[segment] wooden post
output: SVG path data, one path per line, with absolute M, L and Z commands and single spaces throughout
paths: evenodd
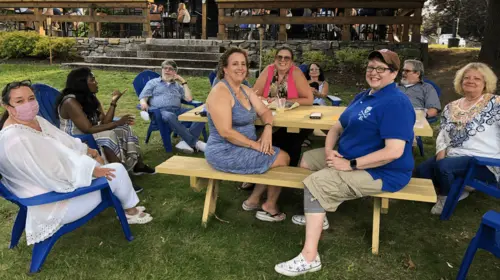
M 202 227 L 206 227 L 208 222 L 208 218 L 215 213 L 217 197 L 218 195 L 218 189 L 219 185 L 217 181 L 218 180 L 209 179 L 208 183 L 208 187 L 206 193 L 202 218 Z
M 147 38 L 152 38 L 152 35 L 150 21 L 150 12 L 149 8 L 146 7 L 142 9 L 142 14 L 144 18 L 143 28 L 142 37 Z
M 36 19 L 34 23 L 35 27 L 35 31 L 39 33 L 39 34 L 43 36 L 45 35 L 45 31 L 43 27 L 43 21 L 41 18 L 42 13 L 42 9 L 40 8 L 35 8 L 34 11 L 34 13 L 36 17 Z
M 206 1 L 202 3 L 202 39 L 207 39 L 207 32 L 206 28 L 207 24 L 207 6 Z
M 287 40 L 286 25 L 282 24 L 279 25 L 278 41 L 285 41 Z M 287 13 L 287 9 L 280 9 L 280 17 L 286 17 Z
M 378 255 L 379 249 L 379 240 L 380 224 L 381 204 L 381 198 L 375 197 L 374 198 L 373 222 L 372 237 L 372 254 L 377 255 Z
M 220 40 L 225 40 L 227 39 L 227 35 L 225 29 L 225 25 L 219 22 L 218 29 L 217 39 Z M 225 16 L 224 9 L 220 8 L 218 10 L 218 15 L 219 19 Z
M 403 42 L 409 42 L 409 24 L 404 24 L 403 27 L 402 43 Z
M 351 26 L 348 24 L 344 24 L 343 26 L 342 37 L 342 41 L 351 41 Z M 352 8 L 345 8 L 344 13 L 344 17 L 350 17 L 352 12 Z
M 387 198 L 382 198 L 382 204 L 381 209 L 382 207 L 381 212 L 383 214 L 387 214 L 389 209 L 389 199 Z
M 415 43 L 420 43 L 421 39 L 420 26 L 421 28 L 420 24 L 416 24 L 412 26 L 412 42 Z M 423 20 L 422 19 L 422 10 L 420 7 L 419 9 L 415 9 L 414 17 L 417 19 Z
M 88 36 L 91 37 L 96 37 L 96 22 L 89 22 L 89 31 Z M 93 21 L 95 18 L 95 9 L 93 8 L 89 8 L 89 15 Z

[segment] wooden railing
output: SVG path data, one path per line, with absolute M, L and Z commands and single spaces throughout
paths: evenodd
M 34 14 L 20 14 L 0 15 L 0 21 L 13 21 L 34 22 L 36 31 L 41 34 L 45 34 L 43 23 L 49 18 L 55 22 L 84 22 L 89 23 L 89 37 L 96 37 L 97 23 L 139 23 L 143 24 L 143 28 L 142 37 L 151 38 L 150 17 L 148 5 L 148 0 L 118 0 L 114 1 L 106 0 L 0 0 L 0 9 L 5 8 L 34 8 Z M 43 8 L 83 8 L 88 10 L 88 15 L 42 15 Z M 96 13 L 96 8 L 134 8 L 142 10 L 142 15 L 106 15 Z
M 334 24 L 343 26 L 342 33 L 342 41 L 351 41 L 350 26 L 356 24 L 400 25 L 402 42 L 408 42 L 410 27 L 412 31 L 412 42 L 420 42 L 420 27 L 422 23 L 422 10 L 425 0 L 332 0 L 328 1 L 314 0 L 297 0 L 293 1 L 283 0 L 217 0 L 219 18 L 218 39 L 227 39 L 226 25 L 243 24 L 274 24 L 279 25 L 279 29 L 278 40 L 283 41 L 287 40 L 286 24 Z M 312 10 L 320 8 L 342 8 L 346 10 L 343 16 L 329 17 L 330 16 L 314 17 L 295 16 L 287 17 L 287 9 L 302 9 L 307 8 Z M 354 8 L 370 8 L 381 9 L 389 8 L 399 10 L 405 12 L 397 16 L 351 16 L 351 10 Z M 279 9 L 279 16 L 275 15 L 245 16 L 226 16 L 225 9 Z

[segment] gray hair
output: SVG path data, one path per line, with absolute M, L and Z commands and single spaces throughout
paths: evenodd
M 423 81 L 424 73 L 424 66 L 422 62 L 418 60 L 414 60 L 413 59 L 409 60 L 406 60 L 405 59 L 404 64 L 410 64 L 413 66 L 413 70 L 420 73 L 419 77 L 421 81 Z
M 163 68 L 168 65 L 173 67 L 176 72 L 178 68 L 176 63 L 175 61 L 170 59 L 166 59 L 166 60 L 162 62 L 161 67 Z

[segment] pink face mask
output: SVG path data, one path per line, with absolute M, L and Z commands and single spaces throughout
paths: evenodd
M 33 100 L 25 103 L 19 106 L 14 107 L 16 111 L 16 118 L 22 121 L 27 122 L 33 120 L 38 113 L 39 111 L 39 106 L 37 101 Z

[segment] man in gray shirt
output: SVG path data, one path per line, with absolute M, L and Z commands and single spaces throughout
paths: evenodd
M 402 77 L 400 85 L 398 88 L 408 96 L 414 108 L 426 109 L 426 117 L 431 118 L 436 117 L 441 109 L 440 101 L 436 91 L 432 85 L 423 81 L 424 69 L 423 62 L 416 60 L 405 60 L 402 72 Z

